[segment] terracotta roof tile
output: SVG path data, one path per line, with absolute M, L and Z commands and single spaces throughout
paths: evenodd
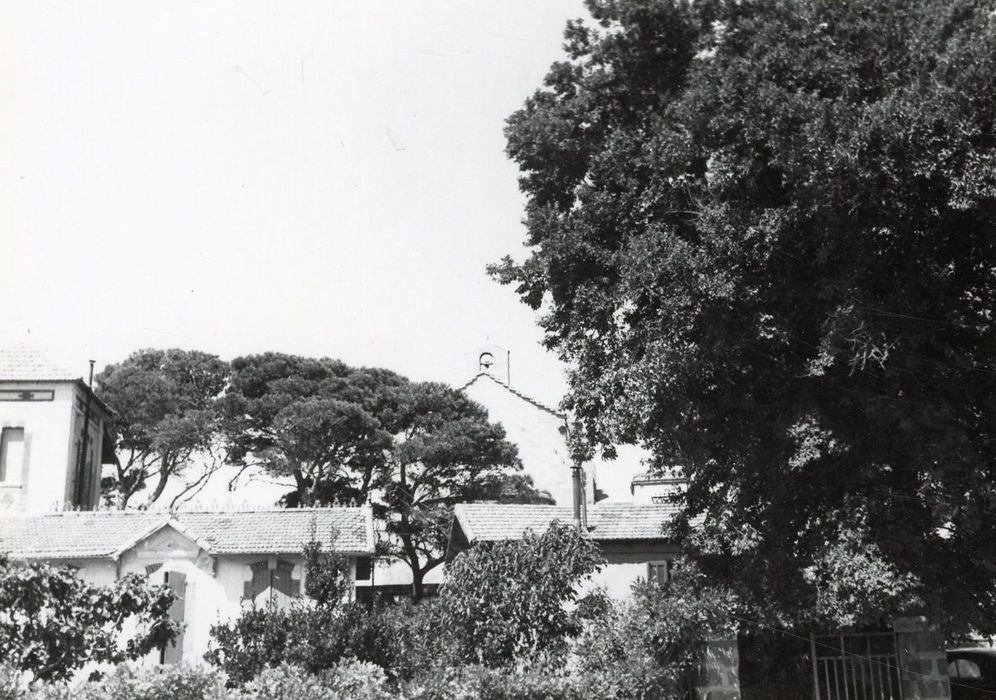
M 532 505 L 475 503 L 456 505 L 455 516 L 467 539 L 472 542 L 517 539 L 527 530 L 542 532 L 555 520 L 565 523 L 573 523 L 572 507 Z M 605 504 L 588 507 L 588 533 L 594 540 L 614 540 L 657 539 L 662 537 L 661 530 L 662 524 L 676 512 L 676 507 L 671 505 L 643 504 Z
M 314 535 L 328 546 L 328 538 L 333 530 L 339 533 L 334 546 L 340 552 L 373 552 L 373 523 L 370 508 L 350 508 L 299 509 L 285 510 L 159 513 L 140 511 L 65 512 L 40 515 L 5 515 L 0 518 L 0 550 L 20 559 L 56 559 L 113 557 L 117 552 L 128 549 L 172 520 L 189 536 L 207 544 L 212 554 L 261 553 L 295 553 Z
M 27 515 L 6 515 L 0 519 L 0 549 L 15 558 L 84 558 L 106 556 L 117 549 L 128 540 L 150 529 L 158 523 L 166 524 L 169 514 L 145 512 L 67 512 L 35 516 Z
M 371 510 L 364 507 L 350 508 L 331 508 L 230 512 L 181 512 L 176 514 L 177 519 L 194 533 L 209 542 L 213 553 L 296 552 L 313 537 L 325 544 L 326 548 L 332 548 L 331 540 L 335 532 L 334 549 L 343 552 L 365 552 L 373 549 L 373 528 Z

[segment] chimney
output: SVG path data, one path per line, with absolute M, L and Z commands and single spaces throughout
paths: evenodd
M 579 531 L 583 532 L 582 515 L 582 502 L 583 498 L 582 487 L 582 469 L 580 463 L 575 463 L 572 467 L 573 505 L 573 515 L 576 526 Z

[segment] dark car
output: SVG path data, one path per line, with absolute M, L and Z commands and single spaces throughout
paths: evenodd
M 951 685 L 951 700 L 979 700 L 983 698 L 996 700 L 996 648 L 978 647 L 976 648 L 957 648 L 947 650 L 948 674 Z

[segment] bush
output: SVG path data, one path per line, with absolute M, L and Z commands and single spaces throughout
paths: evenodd
M 343 659 L 352 658 L 378 666 L 392 679 L 408 679 L 429 666 L 439 655 L 438 649 L 442 643 L 432 602 L 428 601 L 415 605 L 407 601 L 394 606 L 376 606 L 372 609 L 353 603 L 341 605 L 334 609 L 298 604 L 287 610 L 272 608 L 247 610 L 236 621 L 211 627 L 212 643 L 205 659 L 225 672 L 233 685 L 243 685 L 257 677 L 266 666 L 293 665 L 314 674 L 336 667 Z
M 299 630 L 307 611 L 297 611 L 297 615 L 275 607 L 245 610 L 234 622 L 212 625 L 210 632 L 212 641 L 205 659 L 225 672 L 233 684 L 241 685 L 253 679 L 268 665 L 279 665 L 285 661 L 289 634 Z
M 448 570 L 449 579 L 439 598 L 441 628 L 439 632 L 453 640 L 456 658 L 490 666 L 501 666 L 562 645 L 565 640 L 581 631 L 580 618 L 568 612 L 566 606 L 577 600 L 578 584 L 598 570 L 603 562 L 596 545 L 569 526 L 555 522 L 544 534 L 526 533 L 522 540 L 481 544 L 458 556 Z
M 404 688 L 404 697 L 414 700 L 592 700 L 622 698 L 641 698 L 645 696 L 626 694 L 629 687 L 620 685 L 607 674 L 580 674 L 570 673 L 564 668 L 554 669 L 539 664 L 528 669 L 519 670 L 492 668 L 476 665 L 440 669 L 423 679 L 411 682 Z
M 283 665 L 266 669 L 240 692 L 232 696 L 232 700 L 285 700 L 289 698 L 296 700 L 386 700 L 393 696 L 386 690 L 386 677 L 382 669 L 372 664 L 348 660 L 319 674 L 312 674 L 298 667 Z
M 19 700 L 25 696 L 27 687 L 27 679 L 24 672 L 4 660 L 0 665 L 0 700 Z
M 615 689 L 615 697 L 677 699 L 687 697 L 690 682 L 700 660 L 704 639 L 735 636 L 736 632 L 727 613 L 735 611 L 739 602 L 730 591 L 710 585 L 690 563 L 677 568 L 673 581 L 663 584 L 643 582 L 635 586 L 631 598 L 624 602 L 608 605 L 601 617 L 589 624 L 572 646 L 572 661 L 579 674 L 599 678 Z
M 70 685 L 64 682 L 37 684 L 23 700 L 223 700 L 226 696 L 223 677 L 213 670 L 178 666 L 160 666 L 148 668 L 120 665 L 101 679 L 77 685 Z
M 18 669 L 29 672 L 41 680 L 66 679 L 90 661 L 117 663 L 142 657 L 153 649 L 175 639 L 176 629 L 168 614 L 174 595 L 164 586 L 149 587 L 144 579 L 133 575 L 126 576 L 107 587 L 92 586 L 79 579 L 69 567 L 54 567 L 39 563 L 16 564 L 0 553 L 0 657 Z M 127 619 L 137 619 L 139 629 L 148 630 L 122 643 L 121 632 Z
M 213 670 L 180 666 L 164 666 L 145 668 L 122 665 L 101 679 L 74 685 L 65 682 L 37 683 L 31 687 L 16 685 L 0 687 L 0 697 L 4 700 L 287 700 L 387 700 L 393 696 L 387 691 L 387 677 L 382 669 L 372 664 L 348 659 L 318 674 L 312 674 L 303 669 L 286 664 L 264 669 L 242 689 L 226 689 L 224 676 Z M 0 679 L 5 680 L 16 677 L 0 670 Z

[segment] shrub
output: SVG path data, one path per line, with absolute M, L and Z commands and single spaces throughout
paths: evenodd
M 506 668 L 493 668 L 476 665 L 439 669 L 422 679 L 410 682 L 404 689 L 405 697 L 411 700 L 592 700 L 618 698 L 634 698 L 642 696 L 624 694 L 624 690 L 606 674 L 569 674 L 566 669 L 552 669 L 539 664 L 533 667 L 517 671 Z
M 416 604 L 406 600 L 399 603 L 375 608 L 390 636 L 390 642 L 376 658 L 358 655 L 382 666 L 393 680 L 406 680 L 427 674 L 434 667 L 456 656 L 448 651 L 451 641 L 441 624 L 441 608 L 438 599 L 423 599 Z
M 480 544 L 457 557 L 448 570 L 449 580 L 444 587 L 439 600 L 441 634 L 450 635 L 457 658 L 489 666 L 499 666 L 555 647 L 581 631 L 579 618 L 567 611 L 566 605 L 577 600 L 578 584 L 597 571 L 603 562 L 596 545 L 569 526 L 555 523 L 542 535 L 527 533 L 522 540 Z
M 241 685 L 253 679 L 268 665 L 278 665 L 285 660 L 289 634 L 298 631 L 302 615 L 296 615 L 273 606 L 266 608 L 245 610 L 234 622 L 212 625 L 210 632 L 212 640 L 208 652 L 204 655 L 207 661 L 223 670 L 233 684 Z
M 41 680 L 64 679 L 90 661 L 117 663 L 142 657 L 153 649 L 175 639 L 176 629 L 168 614 L 174 595 L 164 586 L 149 587 L 144 579 L 133 575 L 125 576 L 110 587 L 98 587 L 87 584 L 66 567 L 54 567 L 39 563 L 15 564 L 0 553 L 0 657 L 18 669 L 29 672 Z M 125 641 L 120 634 L 127 619 L 135 619 L 145 632 Z
M 572 659 L 578 673 L 600 678 L 616 691 L 615 697 L 676 699 L 686 697 L 692 675 L 698 666 L 705 639 L 736 635 L 727 613 L 734 611 L 739 603 L 730 591 L 709 584 L 703 575 L 690 564 L 684 564 L 677 569 L 673 580 L 663 584 L 643 582 L 635 586 L 630 599 L 607 607 L 601 617 L 589 624 L 572 646 Z
M 343 601 L 351 586 L 348 558 L 334 551 L 325 552 L 320 541 L 313 539 L 302 548 L 305 561 L 305 593 L 319 608 L 332 608 Z M 334 532 L 329 536 L 332 543 L 338 537 L 338 533 Z
M 372 609 L 353 603 L 341 605 L 334 609 L 298 604 L 287 610 L 272 608 L 247 610 L 234 622 L 212 626 L 212 645 L 204 658 L 227 673 L 232 685 L 242 685 L 252 680 L 267 666 L 278 666 L 285 663 L 316 674 L 335 666 L 347 657 L 377 665 L 392 679 L 407 679 L 431 665 L 439 655 L 438 649 L 442 643 L 433 606 L 429 600 L 416 605 L 406 601 L 396 605 L 376 606 Z
M 0 700 L 19 700 L 25 696 L 27 685 L 27 681 L 24 672 L 4 660 L 0 665 Z
M 91 681 L 78 685 L 70 685 L 65 682 L 44 683 L 35 685 L 24 700 L 224 700 L 226 695 L 223 677 L 213 670 L 178 666 L 136 667 L 121 665 L 99 680 Z
M 289 698 L 296 700 L 387 700 L 390 696 L 385 687 L 386 677 L 381 669 L 371 664 L 350 660 L 317 675 L 295 666 L 285 665 L 265 669 L 259 676 L 248 684 L 243 691 L 234 696 L 232 700 L 285 700 Z

